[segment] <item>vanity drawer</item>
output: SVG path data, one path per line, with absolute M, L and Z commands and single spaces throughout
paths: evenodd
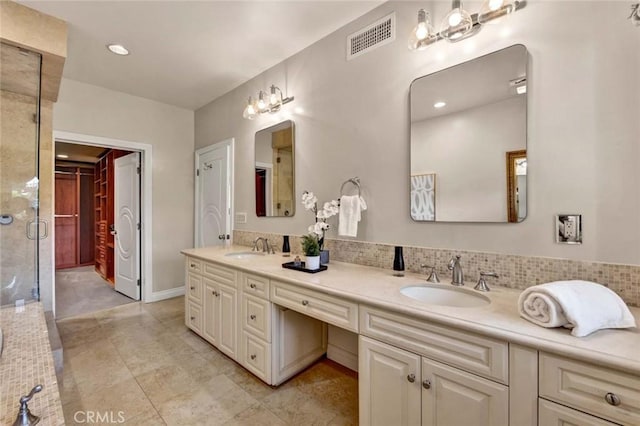
M 346 300 L 309 289 L 301 288 L 297 286 L 275 281 L 271 281 L 271 301 L 279 305 L 289 308 L 306 315 L 351 331 L 358 332 L 358 307 L 357 303 Z
M 202 300 L 202 291 L 203 287 L 202 282 L 202 277 L 193 273 L 189 272 L 187 275 L 187 292 L 189 299 L 200 304 Z
M 539 363 L 539 384 L 540 396 L 568 405 L 589 413 L 617 422 L 636 425 L 640 425 L 640 377 L 582 362 L 540 352 Z
M 260 297 L 264 299 L 269 299 L 269 279 L 261 276 L 245 273 L 242 279 L 242 288 L 245 293 Z
M 186 260 L 186 265 L 187 271 L 196 273 L 200 273 L 201 272 L 201 268 L 202 262 L 199 260 L 191 257 L 187 257 Z
M 564 406 L 543 399 L 539 399 L 538 409 L 539 411 L 539 425 L 548 425 L 569 426 L 573 425 L 588 426 L 617 426 L 618 424 L 607 421 Z
M 201 306 L 191 301 L 188 300 L 186 308 L 185 324 L 191 329 L 197 333 L 201 335 L 202 325 L 202 311 Z
M 360 333 L 425 356 L 499 382 L 508 385 L 508 344 L 502 341 L 430 323 L 399 314 L 392 313 L 367 306 L 361 305 L 360 310 Z
M 242 363 L 245 367 L 259 378 L 269 384 L 271 380 L 271 345 L 245 331 L 242 334 L 242 348 L 243 358 Z
M 242 323 L 243 329 L 268 342 L 271 342 L 271 302 L 248 294 L 243 294 L 242 299 Z
M 233 288 L 237 288 L 236 279 L 236 270 L 232 269 L 217 264 L 206 262 L 202 262 L 202 274 L 207 277 L 210 278 L 219 284 L 224 284 Z

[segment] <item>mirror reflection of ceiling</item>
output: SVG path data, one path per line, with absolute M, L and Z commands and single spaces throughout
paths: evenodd
M 74 144 L 62 142 L 56 142 L 55 147 L 56 161 L 93 163 L 92 164 L 97 163 L 102 156 L 108 151 L 108 148 L 84 145 Z M 65 155 L 69 158 L 59 158 L 58 155 Z
M 416 122 L 435 117 L 500 101 L 515 95 L 515 89 L 510 82 L 526 75 L 526 61 L 522 60 L 523 50 L 515 49 L 504 49 L 500 55 L 489 54 L 465 63 L 464 67 L 456 66 L 428 75 L 430 84 L 426 85 L 415 84 L 419 79 L 415 81 L 411 88 L 412 107 L 411 114 L 411 122 Z M 435 102 L 445 102 L 447 106 L 440 108 L 434 108 Z
M 40 55 L 5 43 L 0 43 L 0 90 L 11 92 L 36 98 L 38 95 L 40 79 Z
M 19 3 L 63 20 L 69 24 L 68 51 L 63 77 L 194 110 L 210 102 L 328 35 L 383 3 L 379 0 L 309 1 L 112 1 L 24 0 Z M 115 42 L 121 43 L 132 52 L 129 56 L 119 57 L 109 52 L 104 45 Z

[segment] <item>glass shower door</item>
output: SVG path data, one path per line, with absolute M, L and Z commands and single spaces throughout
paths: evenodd
M 39 220 L 39 128 L 41 55 L 0 42 L 0 244 L 0 306 L 10 305 L 39 299 L 39 284 L 38 265 L 39 239 L 46 237 L 47 225 Z

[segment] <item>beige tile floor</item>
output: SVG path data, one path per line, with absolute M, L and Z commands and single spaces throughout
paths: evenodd
M 181 297 L 151 304 L 133 303 L 107 310 L 60 320 L 58 326 L 64 347 L 64 371 L 60 391 L 67 424 L 93 424 L 85 421 L 92 412 L 116 421 L 124 417 L 124 424 L 139 425 L 357 425 L 357 374 L 326 359 L 321 361 L 277 388 L 266 385 L 184 326 L 184 301 Z

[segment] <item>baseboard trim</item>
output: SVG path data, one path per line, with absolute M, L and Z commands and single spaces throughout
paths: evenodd
M 149 299 L 144 302 L 146 303 L 151 303 L 175 297 L 182 296 L 185 294 L 185 286 L 175 288 L 161 291 L 152 292 Z
M 327 358 L 337 363 L 354 371 L 358 372 L 358 355 L 347 351 L 339 347 L 329 344 L 327 347 Z

